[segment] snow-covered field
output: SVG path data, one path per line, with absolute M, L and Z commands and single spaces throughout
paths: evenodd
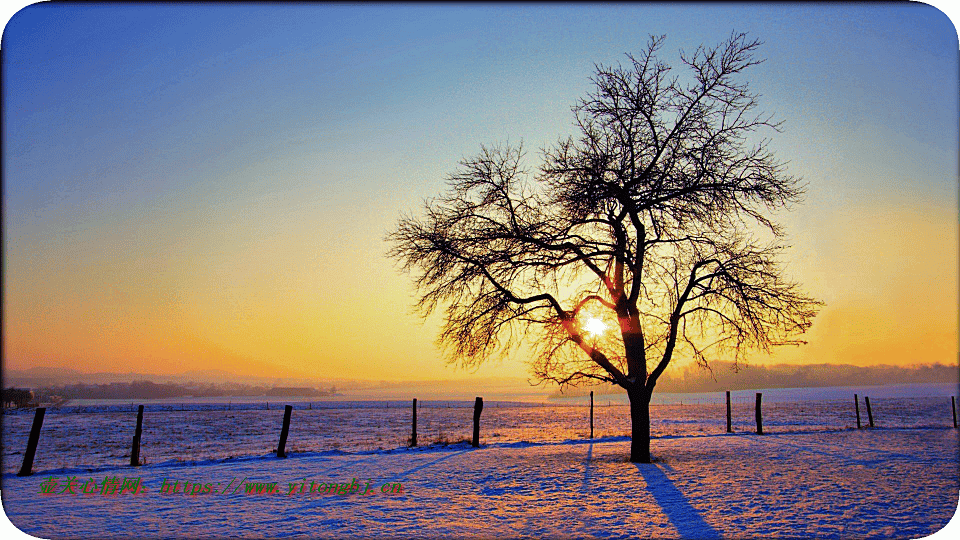
M 323 452 L 294 453 L 287 459 L 264 456 L 128 467 L 47 471 L 24 478 L 4 473 L 2 503 L 10 521 L 27 533 L 44 538 L 85 537 L 451 537 L 687 537 L 921 538 L 938 530 L 952 518 L 958 504 L 958 435 L 952 427 L 884 428 L 869 430 L 850 429 L 797 431 L 759 435 L 748 433 L 667 436 L 653 441 L 655 464 L 639 465 L 626 462 L 629 440 L 619 437 L 539 443 L 492 443 L 478 449 L 458 445 L 361 453 Z M 145 492 L 103 495 L 101 485 L 106 477 L 139 477 Z M 193 495 L 159 493 L 163 481 L 211 484 L 209 492 Z M 352 483 L 370 493 L 338 495 L 309 493 L 312 484 Z M 71 476 L 77 478 L 76 494 L 40 494 L 42 483 L 54 478 L 61 489 Z M 232 486 L 276 481 L 277 494 L 248 494 Z M 96 481 L 96 494 L 82 495 L 83 482 Z M 403 493 L 381 493 L 383 484 L 402 485 Z
M 264 455 L 277 447 L 284 404 L 249 400 L 239 403 L 179 402 L 145 401 L 141 457 L 151 464 Z M 871 396 L 874 421 L 879 427 L 952 427 L 950 395 L 958 391 L 955 385 L 903 385 L 857 389 L 792 389 L 764 390 L 763 418 L 765 430 L 772 433 L 841 429 L 856 426 L 853 394 L 859 392 L 862 423 L 868 423 L 863 395 Z M 406 446 L 411 432 L 411 401 L 322 401 L 318 402 L 291 402 L 294 408 L 287 449 L 294 452 L 357 451 L 388 450 Z M 47 409 L 33 470 L 42 471 L 76 468 L 86 469 L 127 464 L 136 421 L 136 403 L 103 401 L 95 403 Z M 487 401 L 482 414 L 482 440 L 489 443 L 558 442 L 589 437 L 589 398 L 579 397 L 552 403 L 523 403 Z M 723 393 L 660 395 L 668 401 L 651 407 L 651 432 L 656 437 L 723 434 L 726 414 Z M 473 401 L 419 401 L 418 438 L 421 445 L 468 438 L 471 434 Z M 18 471 L 35 412 L 31 410 L 6 410 L 3 415 L 3 474 Z M 597 397 L 595 412 L 595 437 L 625 436 L 630 434 L 629 407 L 614 396 Z M 754 431 L 754 392 L 733 392 L 733 425 L 735 431 Z
M 571 398 L 552 403 L 487 402 L 482 415 L 481 449 L 457 442 L 469 437 L 472 412 L 469 401 L 421 401 L 418 413 L 419 448 L 405 448 L 410 428 L 410 401 L 295 402 L 286 459 L 274 457 L 283 410 L 278 403 L 189 403 L 146 402 L 142 454 L 148 463 L 139 469 L 127 466 L 136 408 L 132 403 L 98 402 L 47 410 L 32 477 L 16 477 L 34 411 L 6 411 L 3 415 L 3 507 L 10 520 L 25 532 L 44 538 L 85 537 L 485 537 L 684 537 L 921 538 L 942 528 L 956 512 L 960 490 L 958 431 L 953 428 L 949 396 L 957 392 L 954 384 L 862 388 L 764 390 L 764 436 L 754 435 L 753 392 L 734 392 L 733 434 L 725 434 L 725 409 L 722 393 L 662 395 L 651 411 L 654 465 L 629 464 L 628 407 L 615 399 L 597 398 L 595 439 L 590 442 L 586 398 Z M 862 395 L 870 395 L 877 428 L 857 430 L 852 396 L 859 392 L 863 425 L 868 423 Z M 276 483 L 277 494 L 246 493 L 263 483 Z M 322 491 L 350 489 L 353 482 L 364 494 L 327 494 Z M 135 494 L 124 483 L 138 480 L 143 491 Z M 160 493 L 165 481 L 176 493 Z

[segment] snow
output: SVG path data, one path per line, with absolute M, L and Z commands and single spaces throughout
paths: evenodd
M 149 464 L 263 455 L 276 448 L 283 414 L 282 404 L 248 403 L 145 403 L 141 455 Z M 856 426 L 853 394 L 859 389 L 862 423 L 868 423 L 863 395 L 871 396 L 873 418 L 879 427 L 952 427 L 950 389 L 927 385 L 846 389 L 784 389 L 763 391 L 763 418 L 765 430 L 772 433 L 842 429 Z M 108 404 L 47 408 L 34 467 L 35 471 L 91 469 L 127 463 L 136 421 L 137 403 Z M 287 447 L 291 452 L 368 451 L 395 449 L 406 445 L 410 434 L 411 402 L 295 402 Z M 555 404 L 524 404 L 496 401 L 486 401 L 481 421 L 484 440 L 491 443 L 536 442 L 558 442 L 589 437 L 589 397 Z M 656 438 L 724 433 L 726 412 L 722 394 L 683 394 L 684 402 L 651 406 L 651 432 Z M 418 440 L 421 445 L 470 438 L 473 400 L 467 401 L 419 401 Z M 10 411 L 3 412 L 3 473 L 15 473 L 19 468 L 34 415 L 32 410 Z M 595 404 L 595 436 L 619 437 L 630 434 L 629 406 L 600 397 Z M 733 392 L 733 425 L 735 432 L 754 430 L 754 392 Z
M 153 463 L 139 468 L 104 466 L 89 472 L 85 469 L 47 469 L 25 479 L 4 472 L 2 499 L 8 518 L 23 531 L 39 537 L 401 537 L 685 537 L 919 538 L 933 533 L 949 522 L 958 506 L 958 435 L 952 427 L 923 426 L 904 428 L 794 430 L 757 435 L 750 432 L 675 434 L 653 440 L 654 464 L 628 463 L 629 440 L 621 436 L 590 440 L 488 442 L 476 450 L 465 444 L 363 452 L 298 452 L 283 460 L 267 455 L 219 460 Z M 136 495 L 39 495 L 40 483 L 52 476 L 62 481 L 75 474 L 81 480 L 139 476 L 146 491 Z M 270 496 L 240 493 L 187 495 L 158 493 L 163 479 L 207 483 L 278 482 L 281 492 Z M 352 482 L 377 487 L 368 495 L 289 494 L 291 484 L 310 486 L 310 482 Z M 402 483 L 403 494 L 383 494 L 378 489 L 385 483 Z

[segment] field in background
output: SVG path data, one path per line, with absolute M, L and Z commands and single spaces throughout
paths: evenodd
M 249 398 L 235 402 L 158 402 L 146 401 L 140 456 L 148 463 L 187 462 L 265 455 L 276 451 L 285 402 L 295 406 L 286 448 L 288 453 L 353 453 L 387 451 L 407 446 L 411 432 L 411 403 L 407 401 L 285 401 L 270 402 Z M 765 433 L 811 432 L 852 429 L 856 426 L 852 393 L 859 392 L 862 422 L 868 424 L 862 396 L 870 396 L 877 428 L 952 428 L 949 396 L 957 391 L 955 386 L 934 384 L 862 388 L 777 389 L 764 391 L 763 421 Z M 101 402 L 47 409 L 33 470 L 37 472 L 112 467 L 128 463 L 135 424 L 137 404 Z M 589 436 L 588 398 L 577 397 L 546 403 L 486 402 L 481 419 L 481 445 L 530 442 L 558 442 L 584 439 Z M 652 433 L 655 438 L 706 436 L 725 433 L 725 408 L 723 394 L 675 394 L 660 396 L 660 404 L 651 407 Z M 418 445 L 444 445 L 468 439 L 472 428 L 472 401 L 420 401 L 418 411 Z M 33 410 L 6 410 L 3 416 L 3 473 L 14 473 L 19 469 L 33 417 Z M 595 438 L 630 435 L 629 409 L 617 395 L 596 397 Z M 740 433 L 754 431 L 754 392 L 733 392 L 733 430 Z

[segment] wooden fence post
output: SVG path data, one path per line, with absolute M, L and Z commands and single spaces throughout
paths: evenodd
M 590 439 L 594 439 L 594 393 L 592 390 L 590 393 Z
M 28 476 L 32 474 L 32 468 L 41 429 L 45 412 L 45 407 L 37 407 L 35 416 L 29 437 L 27 447 L 24 456 L 21 469 L 16 476 Z
M 761 401 L 762 393 L 758 392 L 756 396 L 755 415 L 757 428 L 757 434 L 762 435 L 763 433 L 762 422 Z
M 726 433 L 732 433 L 732 417 L 731 396 L 731 392 L 726 390 Z
M 277 458 L 286 458 L 285 447 L 288 435 L 289 427 L 292 411 L 292 405 L 286 405 L 283 420 L 282 428 L 277 453 Z
M 412 447 L 417 447 L 417 400 L 418 399 L 414 398 L 412 408 L 412 435 L 410 445 Z
M 142 431 L 142 424 L 144 409 L 144 405 L 139 405 L 138 410 L 136 427 L 131 450 L 130 466 L 140 466 L 140 446 Z
M 869 426 L 872 428 L 874 427 L 874 422 L 869 397 L 865 396 L 865 402 L 867 410 Z
M 958 427 L 955 398 L 954 396 L 951 396 L 951 407 L 953 419 L 953 424 L 954 428 L 958 428 Z
M 857 429 L 861 429 L 861 420 L 859 406 L 858 396 L 859 395 L 855 394 L 855 409 L 856 415 Z
M 480 417 L 483 407 L 483 401 L 481 397 L 476 397 L 473 418 L 473 432 L 472 447 L 479 447 L 479 423 Z

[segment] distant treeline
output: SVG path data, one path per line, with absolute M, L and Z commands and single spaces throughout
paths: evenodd
M 64 399 L 142 399 L 188 397 L 213 397 L 244 396 L 284 397 L 317 397 L 332 396 L 337 393 L 334 385 L 327 389 L 304 387 L 276 387 L 254 386 L 239 384 L 196 384 L 154 383 L 150 381 L 135 381 L 104 384 L 77 384 L 40 388 L 38 392 L 46 398 L 58 396 Z
M 798 388 L 840 386 L 870 386 L 890 384 L 931 383 L 958 383 L 960 379 L 960 369 L 954 365 L 933 364 L 902 367 L 889 365 L 861 366 L 829 364 L 809 364 L 805 365 L 781 364 L 768 366 L 754 365 L 743 367 L 736 371 L 732 363 L 716 362 L 711 364 L 712 371 L 696 366 L 688 366 L 679 371 L 663 373 L 657 384 L 656 392 L 684 393 L 713 392 L 770 388 Z M 565 389 L 562 394 L 556 392 L 554 396 L 576 396 L 589 394 L 590 388 Z M 620 393 L 619 387 L 606 385 L 593 389 L 597 394 Z
M 35 397 L 33 392 L 27 389 L 13 388 L 7 388 L 2 390 L 2 398 L 0 398 L 3 407 L 25 407 L 34 400 Z

